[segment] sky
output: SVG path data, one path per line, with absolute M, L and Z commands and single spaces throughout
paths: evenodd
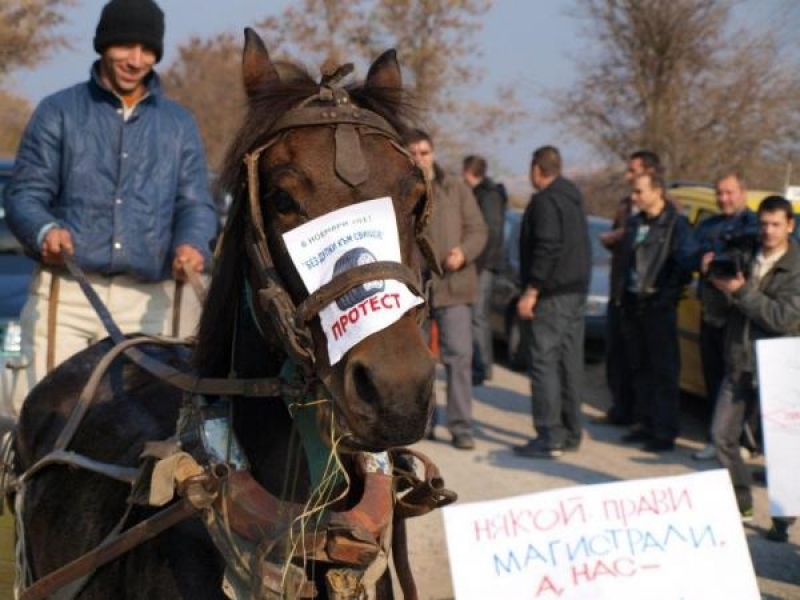
M 581 23 L 569 14 L 571 0 L 494 0 L 493 5 L 482 21 L 483 28 L 475 37 L 481 54 L 473 58 L 484 75 L 483 82 L 470 92 L 478 99 L 487 100 L 499 84 L 514 83 L 529 117 L 524 124 L 517 126 L 516 141 L 487 149 L 476 140 L 476 146 L 471 152 L 486 155 L 491 171 L 513 190 L 530 191 L 527 176 L 531 152 L 538 146 L 552 144 L 561 148 L 566 172 L 578 165 L 602 163 L 604 157 L 599 157 L 579 141 L 562 138 L 557 126 L 548 119 L 548 106 L 542 97 L 543 92 L 570 86 L 575 80 L 574 58 L 586 49 L 586 43 L 581 38 Z M 166 31 L 163 65 L 169 64 L 177 55 L 177 47 L 192 35 L 206 37 L 225 31 L 241 34 L 245 26 L 251 26 L 269 15 L 277 15 L 288 4 L 288 0 L 157 0 L 165 13 Z M 72 42 L 74 50 L 62 51 L 34 70 L 16 72 L 12 80 L 15 91 L 35 104 L 46 95 L 87 78 L 90 65 L 96 57 L 92 47 L 94 31 L 105 0 L 78 0 L 78 4 L 67 13 L 69 23 L 61 30 Z M 740 21 L 745 22 L 756 16 L 775 14 L 772 7 L 784 0 L 746 0 L 737 14 Z

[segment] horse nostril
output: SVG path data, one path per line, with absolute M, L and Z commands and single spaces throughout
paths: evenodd
M 369 368 L 362 364 L 356 364 L 351 370 L 351 376 L 354 387 L 358 397 L 363 401 L 369 404 L 375 404 L 379 398 L 379 393 Z

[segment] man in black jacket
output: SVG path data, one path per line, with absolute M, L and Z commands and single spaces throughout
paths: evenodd
M 555 458 L 562 455 L 565 450 L 576 450 L 580 444 L 582 431 L 579 416 L 583 369 L 584 315 L 591 268 L 591 254 L 588 227 L 582 196 L 574 184 L 561 176 L 561 157 L 557 148 L 545 145 L 533 153 L 530 176 L 536 190 L 523 215 L 520 237 L 520 272 L 522 291 L 518 304 L 518 313 L 527 328 L 527 350 L 532 392 L 532 410 L 537 437 L 525 445 L 514 447 L 514 452 L 519 456 Z
M 621 329 L 620 306 L 613 302 L 609 302 L 607 310 L 606 372 L 607 383 L 611 394 L 611 404 L 606 414 L 593 421 L 602 424 L 626 426 L 633 424 L 633 415 L 634 393 L 625 355 L 626 349 Z M 610 273 L 610 281 L 617 277 L 622 258 L 620 251 L 627 221 L 639 210 L 634 206 L 630 192 L 619 201 L 611 230 L 604 232 L 599 238 L 601 242 L 612 254 Z M 662 167 L 658 155 L 648 150 L 638 150 L 629 155 L 625 175 L 626 184 L 632 187 L 636 177 L 642 173 L 661 173 Z
M 503 188 L 487 176 L 487 162 L 482 156 L 471 155 L 464 158 L 462 175 L 465 183 L 472 189 L 488 229 L 488 241 L 483 251 L 475 262 L 478 272 L 478 295 L 472 307 L 472 330 L 473 342 L 472 381 L 473 385 L 481 385 L 484 380 L 492 378 L 493 354 L 492 349 L 492 336 L 489 318 L 491 293 L 494 274 L 501 271 L 505 264 L 504 227 L 506 204 L 506 197 Z
M 612 281 L 611 299 L 621 307 L 621 324 L 629 370 L 633 382 L 635 428 L 621 439 L 627 443 L 644 443 L 644 449 L 653 452 L 672 451 L 679 426 L 679 378 L 680 361 L 677 331 L 677 306 L 691 274 L 684 268 L 682 251 L 691 232 L 688 222 L 666 198 L 663 179 L 656 173 L 642 173 L 634 179 L 632 198 L 639 212 L 629 220 L 621 244 L 621 264 Z

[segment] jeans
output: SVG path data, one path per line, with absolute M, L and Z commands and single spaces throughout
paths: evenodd
M 728 374 L 723 380 L 717 400 L 712 421 L 712 438 L 716 448 L 718 457 L 723 466 L 728 469 L 733 485 L 740 511 L 752 508 L 751 478 L 740 452 L 740 440 L 746 415 L 752 410 L 757 402 L 757 391 L 753 385 L 752 374 L 744 373 L 736 377 Z
M 712 412 L 712 416 L 725 371 L 724 356 L 724 337 L 725 327 L 716 327 L 701 321 L 700 328 L 700 351 L 703 375 L 707 396 Z M 712 437 L 711 427 L 709 427 L 709 441 Z
M 479 274 L 478 281 L 478 294 L 476 298 L 476 303 L 472 306 L 471 313 L 472 318 L 471 323 L 473 343 L 472 374 L 474 379 L 491 379 L 493 360 L 492 333 L 489 319 L 491 295 L 493 279 L 493 272 L 487 269 L 482 269 Z
M 678 434 L 679 426 L 679 382 L 680 358 L 677 331 L 677 307 L 673 304 L 659 304 L 626 296 L 623 306 L 623 331 L 626 347 L 626 353 L 635 395 L 634 416 L 643 429 L 659 441 L 674 441 Z
M 608 411 L 608 417 L 613 421 L 623 423 L 632 421 L 634 412 L 634 395 L 626 351 L 626 346 L 622 330 L 622 320 L 621 307 L 613 302 L 609 302 L 607 310 L 606 375 L 607 384 L 611 393 L 611 405 Z
M 445 368 L 447 388 L 447 427 L 452 435 L 472 434 L 472 400 L 471 367 L 472 354 L 471 315 L 470 306 L 465 304 L 434 308 L 431 315 L 438 325 L 440 359 Z
M 522 322 L 528 329 L 527 346 L 529 370 L 532 392 L 532 410 L 534 425 L 538 435 L 545 445 L 559 447 L 569 443 L 580 443 L 582 431 L 579 415 L 583 374 L 584 350 L 584 315 L 587 299 L 582 293 L 540 298 L 535 307 L 533 320 Z

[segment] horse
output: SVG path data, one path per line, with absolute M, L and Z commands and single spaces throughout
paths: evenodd
M 72 561 L 93 564 L 75 577 L 57 580 L 46 597 L 94 599 L 351 598 L 393 598 L 390 570 L 374 557 L 388 552 L 389 538 L 404 534 L 397 526 L 398 478 L 365 469 L 365 462 L 422 438 L 433 406 L 435 364 L 419 325 L 424 303 L 410 309 L 395 322 L 355 343 L 337 362 L 330 360 L 319 310 L 360 285 L 382 279 L 399 280 L 421 296 L 420 270 L 437 268 L 423 235 L 431 198 L 425 177 L 406 153 L 400 141 L 411 111 L 405 100 L 400 69 L 394 51 L 387 51 L 372 63 L 362 83 L 342 84 L 353 66 L 325 66 L 319 83 L 295 63 L 273 61 L 259 35 L 245 29 L 242 73 L 248 112 L 229 149 L 220 180 L 234 198 L 217 250 L 210 286 L 193 347 L 152 339 L 104 340 L 72 357 L 45 377 L 27 396 L 16 430 L 18 560 L 25 565 L 28 590 Z M 337 210 L 384 196 L 392 200 L 402 261 L 381 261 L 348 271 L 309 294 L 282 235 Z M 190 459 L 193 512 L 155 531 L 150 522 L 162 509 L 133 500 L 147 449 L 170 447 L 167 457 L 192 445 L 175 431 L 208 408 L 223 407 L 246 469 L 233 470 L 223 459 L 213 466 Z M 329 462 L 340 461 L 339 480 L 321 494 L 298 430 L 297 413 L 304 409 Z M 351 577 L 331 556 L 344 556 L 359 578 L 366 572 L 372 581 L 338 595 L 330 576 Z M 145 533 L 110 558 L 92 550 L 137 527 Z M 217 390 L 227 401 L 206 400 L 193 391 Z M 395 471 L 414 459 L 394 453 Z M 188 500 L 168 497 L 167 507 L 186 506 Z M 202 417 L 199 428 L 183 427 L 191 435 L 209 425 Z M 364 531 L 380 531 L 379 539 L 365 539 Z M 250 558 L 249 564 L 230 564 L 243 554 Z M 386 501 L 385 488 L 396 494 Z

